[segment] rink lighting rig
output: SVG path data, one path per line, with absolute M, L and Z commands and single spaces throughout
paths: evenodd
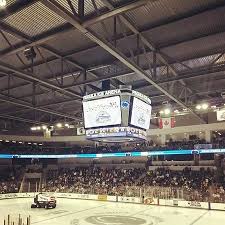
M 225 153 L 225 149 L 201 149 L 197 150 L 170 150 L 158 151 L 138 152 L 137 151 L 131 152 L 107 153 L 87 154 L 64 154 L 66 155 L 54 154 L 50 155 L 44 154 L 37 155 L 33 154 L 0 154 L 0 158 L 9 159 L 32 159 L 36 158 L 43 159 L 53 159 L 74 158 L 100 158 L 121 157 L 145 157 L 169 155 L 188 155 L 209 154 L 223 154 Z

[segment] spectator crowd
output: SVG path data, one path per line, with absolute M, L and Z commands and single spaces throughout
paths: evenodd
M 0 194 L 13 193 L 17 193 L 19 191 L 20 183 L 13 172 L 9 171 L 5 172 L 1 172 L 0 175 Z
M 145 190 L 155 190 L 154 195 L 158 196 L 163 194 L 158 192 L 165 190 L 171 193 L 165 197 L 181 197 L 190 200 L 208 200 L 225 201 L 224 193 L 225 189 L 225 183 L 217 183 L 215 179 L 215 171 L 208 169 L 206 170 L 202 168 L 198 171 L 194 171 L 189 168 L 186 168 L 182 171 L 175 171 L 168 168 L 160 168 L 153 170 L 147 170 L 143 168 L 135 169 L 102 169 L 98 167 L 94 167 L 90 168 L 62 169 L 58 171 L 50 171 L 48 175 L 48 181 L 43 191 L 56 192 L 70 192 L 88 194 L 86 193 L 132 196 L 140 196 L 140 189 Z M 181 196 L 177 196 L 178 191 L 182 190 Z
M 168 167 L 157 168 L 153 170 L 148 170 L 145 168 L 116 168 L 103 168 L 95 166 L 91 166 L 89 167 L 77 167 L 73 169 L 67 169 L 49 170 L 46 177 L 46 183 L 42 183 L 42 191 L 51 192 L 63 192 L 87 194 L 103 194 L 123 196 L 140 196 L 140 192 L 143 195 L 150 195 L 155 197 L 170 198 L 180 198 L 189 200 L 225 202 L 225 182 L 218 182 L 215 178 L 216 171 L 202 168 L 198 171 L 192 170 L 190 168 L 186 168 L 181 171 L 172 170 Z M 18 178 L 11 172 L 6 176 L 1 173 L 0 184 L 0 194 L 11 193 L 19 192 L 20 183 Z

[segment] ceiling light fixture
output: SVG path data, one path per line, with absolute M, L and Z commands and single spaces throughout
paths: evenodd
M 169 109 L 165 109 L 164 111 L 165 115 L 167 115 L 171 113 L 171 110 Z
M 196 109 L 199 110 L 203 107 L 200 105 L 196 105 Z
M 39 126 L 35 128 L 37 129 L 35 130 L 41 130 L 41 127 Z
M 208 109 L 209 105 L 207 103 L 203 103 L 201 107 L 202 107 L 203 111 L 204 110 Z
M 60 123 L 58 123 L 56 124 L 57 128 L 61 128 L 62 126 L 62 124 Z
M 0 8 L 1 8 L 5 7 L 7 2 L 5 1 L 7 0 L 0 0 Z
M 47 129 L 47 126 L 46 125 L 42 125 L 42 129 L 45 130 Z

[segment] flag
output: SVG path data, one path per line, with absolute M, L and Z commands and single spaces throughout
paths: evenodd
M 225 109 L 220 109 L 222 110 L 217 111 L 217 121 L 224 121 L 225 119 Z
M 173 117 L 168 117 L 166 118 L 160 118 L 159 121 L 159 128 L 162 129 L 174 128 L 175 124 L 175 118 Z
M 51 130 L 49 129 L 45 129 L 44 132 L 44 138 L 49 139 L 51 138 Z

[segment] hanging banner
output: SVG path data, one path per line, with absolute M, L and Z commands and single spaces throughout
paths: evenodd
M 225 119 L 225 109 L 220 109 L 222 110 L 217 111 L 217 121 L 224 121 Z
M 166 118 L 160 118 L 159 121 L 159 128 L 161 129 L 165 129 L 174 128 L 175 126 L 175 118 L 173 117 L 170 117 Z
M 51 130 L 47 129 L 45 129 L 44 132 L 44 138 L 49 139 L 51 138 Z

